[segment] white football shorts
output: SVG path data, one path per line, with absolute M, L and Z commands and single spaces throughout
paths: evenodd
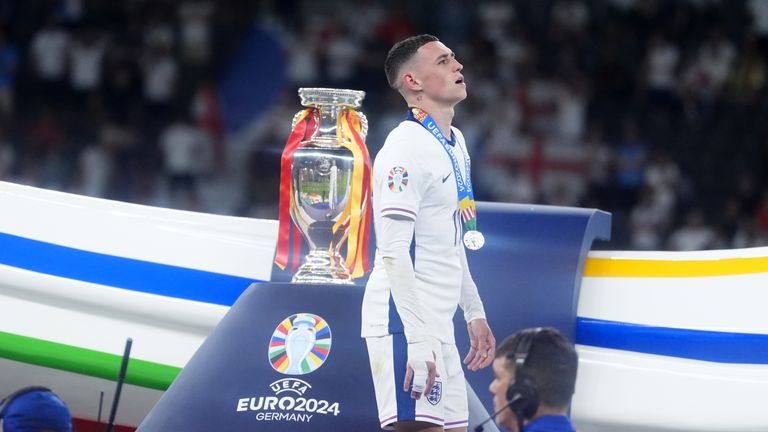
M 455 344 L 441 344 L 441 353 L 437 353 L 436 366 L 439 375 L 431 392 L 416 400 L 411 398 L 410 391 L 403 391 L 407 360 L 407 343 L 404 334 L 393 334 L 380 337 L 370 337 L 366 338 L 381 427 L 390 430 L 394 429 L 394 423 L 400 421 L 421 421 L 443 426 L 446 430 L 468 426 L 468 407 L 466 385 L 459 354 Z

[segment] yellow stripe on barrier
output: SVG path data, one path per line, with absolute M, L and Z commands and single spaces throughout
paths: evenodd
M 761 273 L 768 273 L 768 257 L 750 257 L 748 258 L 729 258 L 706 260 L 664 260 L 609 258 L 588 258 L 585 264 L 584 277 L 691 277 L 720 276 Z

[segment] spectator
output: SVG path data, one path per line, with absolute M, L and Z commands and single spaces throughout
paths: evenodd
M 766 81 L 766 76 L 768 72 L 764 58 L 757 45 L 757 41 L 753 38 L 747 37 L 742 55 L 736 61 L 733 71 L 728 80 L 727 84 L 728 98 L 732 103 L 748 107 L 762 96 Z
M 180 22 L 180 47 L 182 59 L 186 62 L 195 66 L 204 64 L 210 59 L 212 38 L 210 21 L 215 9 L 215 4 L 206 0 L 189 0 L 179 4 L 178 11 Z
M 639 201 L 633 208 L 630 213 L 630 247 L 634 250 L 656 250 L 661 248 L 662 244 L 662 237 L 667 220 L 668 221 L 666 213 L 655 198 L 653 189 L 649 188 L 644 188 L 641 193 Z
M 585 84 L 576 78 L 561 81 L 556 92 L 557 118 L 557 129 L 558 136 L 554 137 L 563 145 L 577 145 L 579 140 L 585 133 L 587 110 L 587 101 L 585 89 Z
M 153 137 L 155 133 L 162 125 L 167 124 L 171 119 L 171 115 L 178 84 L 178 65 L 169 48 L 152 47 L 145 50 L 141 63 L 141 67 L 143 75 L 143 93 L 147 117 L 150 123 L 150 128 Z
M 212 152 L 211 143 L 208 135 L 191 121 L 188 115 L 180 114 L 162 133 L 159 140 L 159 146 L 163 156 L 163 164 L 167 178 L 172 202 L 175 207 L 189 209 L 200 209 L 200 182 L 204 175 L 209 174 Z
M 620 143 L 616 151 L 616 166 L 615 179 L 618 190 L 614 199 L 618 208 L 626 210 L 637 200 L 638 194 L 643 184 L 647 159 L 648 147 L 644 140 L 640 136 L 637 124 L 634 119 L 629 119 L 625 121 L 623 138 Z
M 86 99 L 92 96 L 99 90 L 102 80 L 102 70 L 103 62 L 107 49 L 108 45 L 106 37 L 101 33 L 93 29 L 85 29 L 77 33 L 71 46 L 70 65 L 70 84 L 75 93 L 74 100 L 78 101 L 87 102 Z
M 30 53 L 33 71 L 40 84 L 39 98 L 43 98 L 58 105 L 64 102 L 64 98 L 66 94 L 66 87 L 65 83 L 67 71 L 67 63 L 69 55 L 70 39 L 69 32 L 57 22 L 55 14 L 50 14 L 45 25 L 35 33 L 31 42 Z
M 598 125 L 594 124 L 588 130 L 581 145 L 585 152 L 587 187 L 594 199 L 600 202 L 605 202 L 609 196 L 611 185 L 611 178 L 614 160 L 614 154 L 612 150 L 604 140 L 602 128 Z
M 661 32 L 654 32 L 651 37 L 644 61 L 644 84 L 646 88 L 646 101 L 652 111 L 661 110 L 663 116 L 671 121 L 678 110 L 679 101 L 676 94 L 678 86 L 678 70 L 680 62 L 680 51 L 677 45 Z
M 319 56 L 319 48 L 317 39 L 314 35 L 310 34 L 308 30 L 303 31 L 288 40 L 288 48 L 289 55 L 287 67 L 287 76 L 290 83 L 296 86 L 308 85 L 319 80 L 320 75 Z
M 646 168 L 644 178 L 644 184 L 650 187 L 652 203 L 656 209 L 661 219 L 659 222 L 662 228 L 666 228 L 671 224 L 677 204 L 678 193 L 681 188 L 682 179 L 678 165 L 673 161 L 668 152 L 663 149 L 656 149 L 651 154 L 650 159 Z
M 564 38 L 581 37 L 584 33 L 589 22 L 589 10 L 582 0 L 558 0 L 552 8 L 552 21 L 558 30 L 563 32 Z
M 112 155 L 109 148 L 99 143 L 94 143 L 85 147 L 81 152 L 78 159 L 78 170 L 81 174 L 79 180 L 80 185 L 78 193 L 94 197 L 106 197 L 113 171 Z
M 202 82 L 196 92 L 193 100 L 191 109 L 194 115 L 197 125 L 207 133 L 212 141 L 214 152 L 213 160 L 214 166 L 217 172 L 221 172 L 225 167 L 226 159 L 226 139 L 220 102 L 215 82 L 211 78 Z
M 144 48 L 151 50 L 154 49 L 164 49 L 166 50 L 173 49 L 176 41 L 172 25 L 169 19 L 166 18 L 164 8 L 151 9 L 145 25 L 145 29 L 143 37 Z
M 687 69 L 684 76 L 683 85 L 692 97 L 692 102 L 697 104 L 704 114 L 709 112 L 719 96 L 721 90 L 729 75 L 736 56 L 736 51 L 733 43 L 724 36 L 721 30 L 713 28 L 708 38 L 699 49 L 697 55 Z
M 715 247 L 717 238 L 715 231 L 706 223 L 703 211 L 697 207 L 689 210 L 686 216 L 684 225 L 679 227 L 672 232 L 669 239 L 668 246 L 669 250 L 684 251 L 690 251 L 708 249 Z
M 763 0 L 748 0 L 747 7 L 752 19 L 752 29 L 759 39 L 760 44 L 763 52 L 767 52 L 768 44 L 768 3 Z
M 330 82 L 335 86 L 339 86 L 343 87 L 349 84 L 357 71 L 357 64 L 361 48 L 359 44 L 352 40 L 349 31 L 341 31 L 346 29 L 334 27 L 330 39 L 325 45 L 325 49 L 327 69 L 327 74 Z M 341 25 L 337 23 L 336 26 Z

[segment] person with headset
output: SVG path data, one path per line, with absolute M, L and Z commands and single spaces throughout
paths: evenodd
M 5 432 L 72 432 L 72 420 L 70 410 L 64 401 L 48 388 L 37 386 L 33 386 L 20 389 L 0 401 L 0 431 Z
M 576 432 L 568 416 L 568 410 L 575 387 L 578 363 L 578 357 L 574 347 L 556 328 L 526 328 L 506 338 L 497 348 L 493 365 L 495 377 L 488 389 L 494 396 L 494 410 L 497 424 L 514 432 Z

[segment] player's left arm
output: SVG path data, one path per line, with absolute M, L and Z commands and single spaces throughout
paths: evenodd
M 478 290 L 469 270 L 464 247 L 462 245 L 460 253 L 461 262 L 463 271 L 460 302 L 467 325 L 470 343 L 470 349 L 463 362 L 469 370 L 474 371 L 486 367 L 491 364 L 494 358 L 496 341 L 487 321 L 482 301 L 479 295 Z

